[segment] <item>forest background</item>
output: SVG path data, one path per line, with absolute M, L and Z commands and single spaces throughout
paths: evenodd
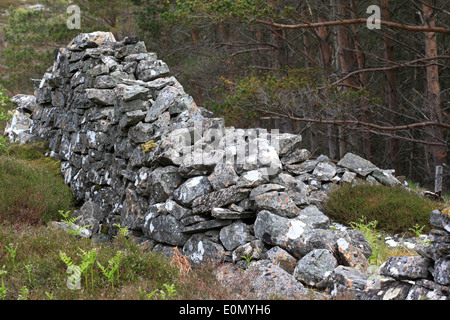
M 443 186 L 446 193 L 450 190 L 449 144 L 450 132 L 450 5 L 448 0 L 123 0 L 40 0 L 0 0 L 0 85 L 10 97 L 18 93 L 33 94 L 35 79 L 40 79 L 52 62 L 57 48 L 66 46 L 79 32 L 111 31 L 119 41 L 129 35 L 136 35 L 146 43 L 148 51 L 154 52 L 169 65 L 171 72 L 198 104 L 225 118 L 226 124 L 237 128 L 258 127 L 302 134 L 305 148 L 317 156 L 324 154 L 337 161 L 347 152 L 357 153 L 382 168 L 394 169 L 396 173 L 433 190 L 436 165 L 444 168 Z M 80 10 L 80 29 L 69 29 L 67 23 L 74 15 L 66 9 L 75 4 Z M 376 11 L 367 11 L 370 6 L 379 7 L 379 28 L 374 28 L 371 18 Z

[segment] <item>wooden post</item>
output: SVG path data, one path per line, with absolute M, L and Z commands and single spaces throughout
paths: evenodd
M 437 165 L 435 168 L 435 193 L 437 193 L 441 194 L 442 190 L 442 182 L 443 170 L 443 166 Z

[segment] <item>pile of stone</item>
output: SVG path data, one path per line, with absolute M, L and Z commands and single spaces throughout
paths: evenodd
M 310 151 L 301 148 L 301 136 L 262 129 L 237 129 L 225 126 L 224 120 L 197 106 L 176 79 L 169 74 L 169 68 L 153 53 L 148 53 L 144 43 L 135 37 L 128 37 L 119 42 L 110 33 L 96 32 L 77 36 L 66 48 L 59 49 L 53 65 L 38 84 L 34 96 L 21 96 L 14 99 L 20 109 L 31 113 L 30 130 L 26 131 L 27 138 L 48 140 L 51 156 L 61 160 L 62 172 L 76 199 L 84 204 L 76 214 L 83 216 L 77 223 L 89 226 L 89 236 L 98 241 L 116 235 L 119 226 L 128 228 L 135 238 L 150 249 L 170 254 L 175 246 L 195 265 L 208 260 L 223 260 L 245 268 L 249 261 L 256 263 L 253 269 L 262 271 L 255 281 L 263 287 L 271 280 L 272 285 L 290 280 L 297 293 L 308 287 L 341 293 L 341 288 L 355 292 L 362 292 L 368 280 L 368 259 L 372 249 L 359 231 L 335 229 L 330 219 L 321 211 L 321 204 L 332 187 L 341 183 L 354 183 L 361 180 L 388 185 L 401 185 L 390 171 L 381 169 L 359 156 L 349 153 L 336 164 L 324 155 L 312 160 Z
M 399 256 L 391 257 L 380 267 L 379 272 L 382 278 L 367 284 L 366 290 L 366 299 L 387 300 L 450 300 L 450 217 L 448 213 L 450 211 L 447 207 L 447 213 L 440 210 L 432 210 L 430 217 L 430 221 L 431 225 L 439 229 L 433 229 L 430 233 L 430 239 L 431 243 L 423 243 L 415 246 L 414 249 L 419 255 L 413 256 Z

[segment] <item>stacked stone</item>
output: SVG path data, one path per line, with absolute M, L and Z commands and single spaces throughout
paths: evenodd
M 401 184 L 389 171 L 379 169 L 368 161 L 349 152 L 337 165 L 324 155 L 312 160 L 309 151 L 301 148 L 301 135 L 282 134 L 261 129 L 239 129 L 225 127 L 224 120 L 197 106 L 176 79 L 170 75 L 167 65 L 147 50 L 144 43 L 132 36 L 118 43 L 110 33 L 98 32 L 77 36 L 67 47 L 59 49 L 53 67 L 43 76 L 33 96 L 15 100 L 33 102 L 26 108 L 32 112 L 31 134 L 48 141 L 52 156 L 61 160 L 62 172 L 76 199 L 84 204 L 78 212 L 80 225 L 89 225 L 90 236 L 97 239 L 115 236 L 117 225 L 128 228 L 136 238 L 150 248 L 170 254 L 174 247 L 179 247 L 194 265 L 209 260 L 225 260 L 243 267 L 248 266 L 248 260 L 257 261 L 256 268 L 266 275 L 272 273 L 271 284 L 291 280 L 297 293 L 305 286 L 324 289 L 338 293 L 343 289 L 361 293 L 367 283 L 368 258 L 372 249 L 359 231 L 336 229 L 319 208 L 329 189 L 340 183 L 355 183 L 362 180 L 389 185 Z M 259 277 L 261 286 L 270 280 Z
M 366 298 L 370 299 L 397 300 L 450 300 L 450 216 L 446 213 L 440 210 L 432 210 L 430 217 L 430 221 L 431 225 L 439 229 L 434 229 L 430 232 L 431 240 L 431 244 L 426 244 L 416 245 L 414 250 L 420 255 L 406 257 L 404 256 L 389 257 L 387 261 L 380 267 L 380 274 L 384 277 L 366 288 L 367 293 Z M 448 207 L 446 212 L 450 211 Z

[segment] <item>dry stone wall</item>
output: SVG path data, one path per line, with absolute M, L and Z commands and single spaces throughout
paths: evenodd
M 237 129 L 225 126 L 224 120 L 199 107 L 170 73 L 168 66 L 153 53 L 147 52 L 145 44 L 134 36 L 117 42 L 111 33 L 97 32 L 78 36 L 66 47 L 58 50 L 53 65 L 36 85 L 35 96 L 18 95 L 12 99 L 20 107 L 16 110 L 15 122 L 6 129 L 11 141 L 32 141 L 43 139 L 49 143 L 51 156 L 61 160 L 62 172 L 76 199 L 84 205 L 75 213 L 81 217 L 79 224 L 90 225 L 87 235 L 98 241 L 116 235 L 118 225 L 128 228 L 139 241 L 150 249 L 170 253 L 175 246 L 195 265 L 210 259 L 226 260 L 243 268 L 248 265 L 246 258 L 255 261 L 255 268 L 266 276 L 256 277 L 255 283 L 263 287 L 275 286 L 292 281 L 283 288 L 291 288 L 297 294 L 306 292 L 305 286 L 336 292 L 337 282 L 349 290 L 362 292 L 368 283 L 368 258 L 373 250 L 359 231 L 331 228 L 332 221 L 319 209 L 328 189 L 338 184 L 364 180 L 391 185 L 401 184 L 389 171 L 381 170 L 368 161 L 349 153 L 336 165 L 325 155 L 313 160 L 309 151 L 301 148 L 302 136 L 261 129 Z

